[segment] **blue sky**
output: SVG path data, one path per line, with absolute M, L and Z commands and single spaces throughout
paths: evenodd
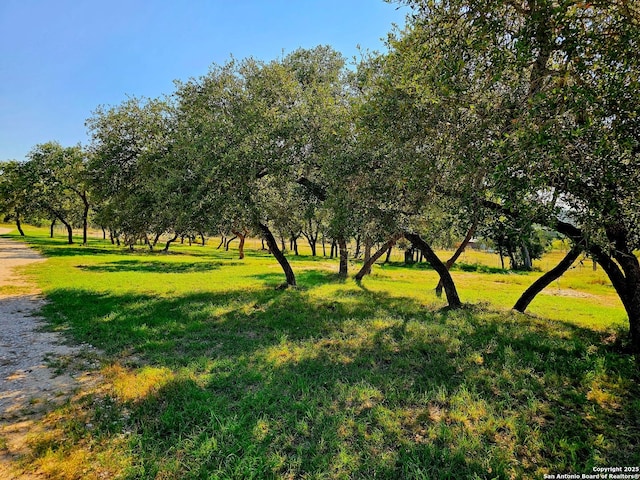
M 377 0 L 32 0 L 0 0 L 0 160 L 13 159 L 22 160 L 34 145 L 55 139 L 65 146 L 88 142 L 84 122 L 98 105 L 117 105 L 129 95 L 154 97 L 173 92 L 173 80 L 184 80 L 206 74 L 211 64 L 223 64 L 231 55 L 239 59 L 250 56 L 265 60 L 276 58 L 298 48 L 329 44 L 349 58 L 358 55 L 357 45 L 370 50 L 385 50 L 383 40 L 394 24 L 403 25 L 407 9 Z

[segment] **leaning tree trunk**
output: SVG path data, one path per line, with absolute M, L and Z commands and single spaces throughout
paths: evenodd
M 347 277 L 348 273 L 348 252 L 346 240 L 344 237 L 340 237 L 337 241 L 338 245 L 340 258 L 339 267 L 339 276 L 345 278 Z
M 589 245 L 589 251 L 605 271 L 622 302 L 629 319 L 629 330 L 632 350 L 640 361 L 640 262 L 628 245 L 629 235 L 623 224 L 613 224 L 606 227 L 607 238 L 615 248 L 610 252 L 606 251 L 598 245 L 593 244 Z M 557 220 L 555 224 L 556 230 L 577 242 L 584 241 L 584 235 L 582 231 L 573 225 Z
M 163 249 L 163 252 L 168 252 L 169 248 L 171 244 L 172 243 L 178 239 L 179 235 L 178 233 L 175 233 L 174 236 L 167 241 Z
M 404 235 L 411 243 L 421 251 L 426 259 L 439 275 L 442 281 L 448 303 L 450 308 L 458 308 L 462 306 L 462 304 L 459 298 L 455 284 L 446 266 L 437 256 L 428 244 L 417 234 L 405 232 Z
M 295 275 L 288 261 L 285 256 L 279 248 L 276 240 L 267 225 L 260 223 L 259 227 L 267 242 L 268 247 L 278 262 L 285 273 L 286 283 L 287 286 L 296 286 L 296 282 Z
M 57 216 L 58 218 L 63 224 L 67 230 L 68 242 L 68 244 L 73 244 L 73 231 L 71 226 L 62 216 L 58 215 Z
M 640 362 L 640 263 L 633 251 L 633 248 L 629 246 L 631 242 L 629 233 L 626 227 L 622 223 L 607 226 L 606 230 L 609 241 L 613 243 L 614 247 L 612 254 L 622 271 L 622 276 L 624 288 L 620 288 L 612 281 L 622 301 L 629 319 L 630 337 L 632 350 L 637 356 Z
M 467 233 L 460 245 L 451 257 L 447 260 L 445 264 L 447 269 L 449 270 L 464 251 L 471 240 L 479 223 L 475 222 L 470 228 Z M 438 297 L 441 297 L 442 291 L 443 289 L 442 280 L 440 280 L 437 285 L 435 290 Z
M 386 252 L 388 252 L 402 235 L 403 234 L 396 234 L 389 239 L 385 244 L 368 259 L 357 274 L 355 276 L 355 281 L 361 281 L 363 277 L 371 272 L 371 268 L 374 263 Z
M 539 278 L 528 288 L 525 291 L 517 301 L 513 308 L 519 312 L 523 313 L 534 298 L 538 294 L 552 282 L 564 274 L 578 257 L 582 251 L 582 247 L 578 245 L 574 245 L 560 263 L 548 272 L 543 275 Z
M 236 236 L 233 237 L 229 239 L 225 240 L 225 251 L 228 251 L 229 249 L 230 243 L 238 237 Z
M 16 211 L 16 217 L 15 222 L 16 220 L 16 226 L 21 236 L 25 237 L 25 234 L 22 228 L 20 218 L 20 212 L 18 211 Z

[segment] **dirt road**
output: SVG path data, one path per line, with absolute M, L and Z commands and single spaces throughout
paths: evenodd
M 51 366 L 65 366 L 76 363 L 78 358 L 87 358 L 87 352 L 91 350 L 89 346 L 65 346 L 63 337 L 59 333 L 42 331 L 43 321 L 36 314 L 45 302 L 36 287 L 17 269 L 22 266 L 45 260 L 41 255 L 20 242 L 0 237 L 0 478 L 34 478 L 20 475 L 11 470 L 11 460 L 25 451 L 25 435 L 30 431 L 34 421 L 54 405 L 63 401 L 84 384 L 93 381 L 91 372 L 77 370 L 70 374 L 67 367 L 62 374 Z M 8 229 L 0 229 L 0 234 L 9 233 Z M 10 293 L 2 295 L 3 288 Z

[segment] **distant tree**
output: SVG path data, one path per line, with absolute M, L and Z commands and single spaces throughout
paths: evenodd
M 29 154 L 29 167 L 37 179 L 33 192 L 41 208 L 47 212 L 55 219 L 59 220 L 66 226 L 69 244 L 73 242 L 72 229 L 74 221 L 78 219 L 82 226 L 83 236 L 83 244 L 87 243 L 88 218 L 91 205 L 89 199 L 86 170 L 87 161 L 85 152 L 80 146 L 68 147 L 62 147 L 58 142 L 49 142 L 42 144 L 36 145 Z
M 13 220 L 21 236 L 25 236 L 22 226 L 22 222 L 25 218 L 35 213 L 35 205 L 31 194 L 31 190 L 30 186 L 31 182 L 28 167 L 24 162 L 10 161 L 0 162 L 0 212 L 4 217 L 4 221 Z
M 165 100 L 130 98 L 118 106 L 97 108 L 87 123 L 92 140 L 89 149 L 90 155 L 87 167 L 91 182 L 91 188 L 100 204 L 100 221 L 111 229 L 123 233 L 130 248 L 137 238 L 146 238 L 149 232 L 162 233 L 174 224 L 175 210 L 167 208 L 172 202 L 166 202 L 166 193 L 162 187 L 173 172 L 163 167 L 163 161 L 171 148 L 172 116 L 170 105 Z

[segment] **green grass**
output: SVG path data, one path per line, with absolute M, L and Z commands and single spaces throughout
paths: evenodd
M 302 256 L 292 262 L 300 288 L 277 291 L 283 275 L 273 257 L 251 249 L 244 261 L 237 261 L 236 252 L 176 245 L 170 254 L 125 251 L 94 239 L 88 247 L 64 245 L 63 239 L 49 240 L 41 230 L 28 230 L 28 241 L 49 256 L 49 261 L 26 268 L 50 300 L 43 312 L 53 329 L 61 330 L 78 342 L 88 342 L 102 350 L 104 384 L 75 398 L 43 421 L 48 433 L 32 436 L 31 453 L 22 459 L 25 468 L 44 472 L 55 478 L 450 478 L 540 478 L 546 473 L 590 473 L 594 466 L 640 465 L 640 393 L 637 363 L 622 352 L 621 330 L 626 317 L 613 291 L 592 268 L 576 268 L 532 304 L 532 317 L 507 310 L 538 274 L 499 273 L 482 254 L 467 253 L 463 263 L 488 267 L 453 271 L 462 300 L 474 304 L 458 311 L 449 311 L 433 292 L 437 275 L 427 268 L 380 265 L 360 284 L 336 279 L 336 261 Z

